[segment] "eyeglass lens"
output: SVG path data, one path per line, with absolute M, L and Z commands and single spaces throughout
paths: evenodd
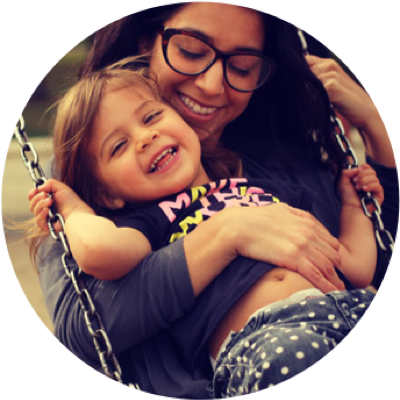
M 179 34 L 177 34 L 170 37 L 166 55 L 172 67 L 179 72 L 191 75 L 195 75 L 205 71 L 214 61 L 216 56 L 215 52 L 209 45 L 195 37 Z M 231 55 L 227 60 L 225 67 L 226 78 L 231 86 L 240 91 L 250 91 L 254 90 L 263 84 L 268 78 L 272 71 L 272 67 L 269 61 L 257 55 L 240 55 Z

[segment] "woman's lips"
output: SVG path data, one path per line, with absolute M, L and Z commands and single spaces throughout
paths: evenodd
M 207 123 L 211 121 L 215 118 L 219 111 L 221 107 L 206 107 L 198 103 L 189 97 L 181 93 L 178 93 L 178 106 L 177 108 L 182 117 L 189 121 L 196 123 L 203 124 Z
M 181 93 L 178 93 L 178 96 L 187 111 L 189 111 L 193 116 L 193 114 L 200 117 L 212 117 L 216 112 L 218 108 L 216 107 L 209 107 L 203 106 L 191 98 Z

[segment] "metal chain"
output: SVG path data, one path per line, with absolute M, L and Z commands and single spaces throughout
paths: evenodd
M 391 234 L 384 226 L 384 224 L 381 218 L 382 212 L 381 208 L 377 200 L 371 192 L 358 191 L 362 207 L 365 214 L 371 221 L 373 225 L 377 242 L 381 250 L 384 251 L 388 258 L 390 259 L 394 246 L 394 241 Z M 338 145 L 345 157 L 343 168 L 346 169 L 356 168 L 358 165 L 356 154 L 350 142 L 346 136 L 343 125 L 340 119 L 337 116 L 331 103 L 331 114 L 330 118 L 332 126 L 332 130 L 338 144 Z M 309 54 L 305 37 L 302 31 L 298 28 L 298 35 L 299 35 L 304 55 Z M 368 207 L 369 205 L 373 207 L 373 211 L 369 211 Z
M 90 294 L 81 275 L 82 271 L 74 262 L 65 232 L 64 221 L 62 215 L 58 213 L 51 207 L 48 220 L 48 224 L 51 236 L 56 242 L 61 242 L 64 252 L 61 257 L 63 267 L 68 278 L 70 278 L 82 309 L 89 334 L 91 336 L 103 370 L 106 376 L 123 384 L 121 377 L 122 372 L 118 361 L 114 353 L 103 322 L 101 317 L 97 310 Z M 14 131 L 14 135 L 21 147 L 21 156 L 23 163 L 28 170 L 31 178 L 34 183 L 36 188 L 42 185 L 46 180 L 43 170 L 39 163 L 39 158 L 34 146 L 29 140 L 25 130 L 25 123 L 22 115 Z M 61 224 L 62 230 L 56 233 L 55 225 L 58 221 Z M 27 157 L 30 152 L 31 158 Z
M 120 365 L 114 353 L 101 317 L 97 311 L 92 298 L 81 276 L 82 272 L 79 267 L 72 269 L 70 264 L 73 260 L 65 232 L 63 216 L 51 209 L 50 210 L 48 224 L 52 238 L 62 243 L 64 251 L 61 260 L 66 274 L 71 280 L 80 302 L 89 334 L 92 338 L 104 373 L 110 378 L 122 383 Z M 385 229 L 381 216 L 382 212 L 378 202 L 371 192 L 361 192 L 360 199 L 365 215 L 370 219 L 374 227 L 377 242 L 380 248 L 390 257 L 394 246 L 394 241 L 390 232 Z M 34 146 L 28 139 L 25 129 L 25 123 L 22 115 L 14 131 L 14 135 L 21 147 L 21 158 L 30 175 L 36 188 L 46 181 L 44 173 L 39 163 L 39 158 Z M 344 168 L 350 169 L 358 166 L 356 154 L 346 135 L 342 124 L 331 104 L 331 122 L 333 126 L 333 131 L 339 147 L 345 156 L 345 163 Z M 303 32 L 298 30 L 304 54 L 307 54 L 307 44 Z M 57 233 L 54 226 L 59 221 L 63 229 Z M 375 208 L 371 213 L 367 205 L 371 205 Z M 32 153 L 33 160 L 27 157 L 27 153 Z M 135 387 L 139 389 L 138 385 L 128 385 Z
M 390 258 L 394 247 L 394 241 L 391 234 L 384 226 L 384 224 L 381 218 L 382 212 L 380 205 L 374 195 L 370 192 L 358 191 L 362 207 L 365 214 L 371 221 L 373 225 L 377 242 L 381 250 L 384 251 L 388 258 Z M 331 122 L 333 126 L 333 133 L 335 136 L 339 146 L 345 157 L 344 168 L 347 169 L 356 168 L 358 164 L 356 155 L 352 147 L 350 142 L 346 136 L 342 123 L 336 115 L 332 106 L 331 107 Z M 372 206 L 373 210 L 369 211 L 368 206 Z

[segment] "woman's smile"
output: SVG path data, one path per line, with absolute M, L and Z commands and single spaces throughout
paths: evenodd
M 223 61 L 218 60 L 209 68 L 205 72 L 198 75 L 187 75 L 174 71 L 166 62 L 162 47 L 162 37 L 158 36 L 155 41 L 150 64 L 150 69 L 162 91 L 164 96 L 201 138 L 212 137 L 218 140 L 227 125 L 241 115 L 246 108 L 253 94 L 240 92 L 230 87 L 226 80 Z M 264 45 L 264 26 L 261 16 L 253 10 L 211 4 L 206 8 L 200 3 L 188 3 L 180 12 L 164 22 L 164 26 L 173 29 L 184 29 L 188 27 L 207 38 L 207 42 L 211 43 L 222 52 L 228 53 L 250 48 L 256 51 L 262 52 Z M 220 18 L 222 8 L 224 13 L 224 18 Z M 231 28 L 234 20 L 235 29 Z M 229 31 L 229 37 L 225 33 Z
M 220 114 L 223 107 L 216 107 L 206 106 L 198 102 L 192 98 L 180 92 L 178 92 L 174 106 L 180 115 L 184 118 L 187 123 L 192 126 L 199 135 L 199 130 L 206 129 L 208 133 L 207 127 L 213 123 L 213 121 L 217 120 Z M 210 133 L 212 134 L 215 132 L 211 131 Z M 209 134 L 205 135 L 208 136 Z
M 200 115 L 207 116 L 215 113 L 217 109 L 217 107 L 208 107 L 200 105 L 199 103 L 187 96 L 181 93 L 177 94 L 181 100 L 189 110 L 198 115 Z

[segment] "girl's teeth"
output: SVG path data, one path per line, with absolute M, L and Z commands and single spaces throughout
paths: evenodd
M 158 171 L 162 169 L 168 165 L 172 160 L 174 158 L 176 154 L 174 153 L 172 153 L 171 158 L 166 161 L 162 166 L 156 168 L 155 171 Z
M 162 154 L 160 154 L 151 166 L 150 171 L 151 172 L 155 172 L 160 170 L 169 164 L 176 155 L 176 152 L 173 148 L 165 150 Z M 162 165 L 158 167 L 156 166 L 159 160 L 160 161 L 167 153 L 171 153 L 171 158 L 170 158 Z

